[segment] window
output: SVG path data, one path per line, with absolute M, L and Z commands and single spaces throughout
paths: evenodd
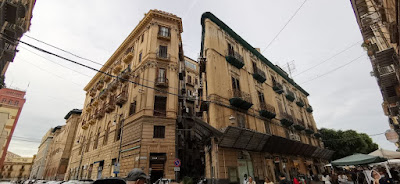
M 86 151 L 84 152 L 88 152 L 90 147 L 91 137 L 92 137 L 92 133 L 90 133 L 88 139 L 87 140 L 86 147 Z
M 2 103 L 6 103 L 7 99 L 5 98 L 3 98 L 2 101 Z
M 8 104 L 10 104 L 10 106 L 13 102 L 13 100 L 9 100 Z
M 142 34 L 141 37 L 141 43 L 143 43 L 144 39 L 144 34 Z
M 98 145 L 98 143 L 100 135 L 101 127 L 100 129 L 99 127 L 98 132 L 96 136 L 93 149 L 97 149 Z
M 283 109 L 282 103 L 279 101 L 277 101 L 278 107 L 280 113 L 284 113 L 285 111 Z
M 236 116 L 237 120 L 237 126 L 241 128 L 246 128 L 246 123 L 245 116 L 241 114 L 237 114 Z
M 158 71 L 158 80 L 159 78 L 158 82 L 167 82 L 165 81 L 166 77 L 166 69 L 164 68 L 159 68 Z
M 139 53 L 139 58 L 138 62 L 140 63 L 142 60 L 142 52 Z
M 117 126 L 116 133 L 115 131 L 116 135 L 116 141 L 120 140 L 121 136 L 122 122 L 123 121 L 119 121 L 118 125 Z
M 154 109 L 154 116 L 166 116 L 166 105 L 167 97 L 161 96 L 155 96 Z
M 195 85 L 199 84 L 198 83 L 198 79 L 196 77 L 195 79 Z
M 134 83 L 135 81 L 134 86 L 135 87 L 140 83 L 140 79 L 139 75 L 136 75 L 134 78 Z
M 257 71 L 257 65 L 254 61 L 252 62 L 253 68 L 253 73 L 256 73 Z
M 18 105 L 19 103 L 19 101 L 15 101 L 15 105 Z
M 134 51 L 134 47 L 132 46 L 128 48 L 127 48 L 125 52 L 125 55 L 131 53 L 135 52 Z
M 106 145 L 108 141 L 109 132 L 110 130 L 110 126 L 111 122 L 109 121 L 106 128 L 103 140 L 103 145 Z
M 154 126 L 153 138 L 165 138 L 165 126 Z
M 228 44 L 228 55 L 234 55 L 234 50 L 233 46 L 229 43 Z
M 392 64 L 388 66 L 379 67 L 378 69 L 380 76 L 382 76 L 390 74 L 395 72 L 395 69 L 393 64 Z
M 170 37 L 170 32 L 169 28 L 162 26 L 160 26 L 159 29 L 159 35 L 165 37 Z
M 188 96 L 192 96 L 192 94 L 191 90 L 187 90 Z
M 159 48 L 159 52 L 158 53 L 160 58 L 167 58 L 167 46 L 164 46 L 160 45 Z
M 257 91 L 260 104 L 260 105 L 265 104 L 265 100 L 264 95 L 262 92 L 258 91 Z
M 129 115 L 131 115 L 135 114 L 136 110 L 136 100 L 135 100 L 130 104 Z
M 239 80 L 233 77 L 232 78 L 232 88 L 235 92 L 235 90 L 240 91 L 240 84 Z
M 191 83 L 192 80 L 190 75 L 188 75 L 187 78 L 187 83 Z
M 265 121 L 264 120 L 265 130 L 266 134 L 271 134 L 270 123 L 271 122 Z

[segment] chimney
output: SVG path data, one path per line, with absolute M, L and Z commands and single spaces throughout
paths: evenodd
M 261 53 L 260 48 L 255 48 L 257 51 Z

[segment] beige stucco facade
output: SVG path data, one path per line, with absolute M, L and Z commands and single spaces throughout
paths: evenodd
M 174 178 L 173 161 L 175 157 L 175 125 L 178 108 L 178 97 L 172 94 L 178 94 L 178 73 L 179 47 L 181 43 L 182 22 L 180 18 L 172 14 L 156 10 L 150 10 L 100 70 L 106 74 L 98 72 L 85 88 L 87 94 L 81 118 L 81 122 L 78 127 L 65 179 L 89 178 L 94 179 L 115 176 L 113 170 L 116 163 L 120 162 L 120 171 L 118 176 L 125 176 L 132 168 L 141 168 L 154 179 L 159 177 Z M 107 73 L 117 77 L 110 77 Z
M 41 143 L 38 148 L 38 151 L 34 160 L 29 178 L 32 179 L 45 179 L 46 164 L 46 160 L 50 152 L 51 144 L 52 146 L 54 136 L 60 132 L 61 126 L 49 129 L 46 133 L 42 138 Z
M 200 74 L 204 90 L 201 94 L 202 102 L 207 107 L 203 112 L 203 120 L 213 127 L 224 132 L 220 138 L 211 140 L 211 145 L 205 149 L 206 177 L 219 183 L 242 183 L 244 174 L 250 175 L 258 181 L 263 181 L 266 176 L 275 182 L 280 173 L 284 173 L 290 178 L 301 174 L 305 176 L 318 174 L 324 171 L 323 165 L 333 152 L 325 149 L 319 137 L 317 126 L 312 114 L 313 110 L 307 98 L 309 94 L 299 86 L 281 69 L 273 64 L 220 20 L 210 13 L 204 13 L 202 17 L 203 35 L 200 63 L 201 67 Z
M 74 143 L 77 128 L 80 121 L 81 110 L 73 109 L 66 115 L 64 119 L 66 120 L 66 125 L 62 126 L 58 133 L 54 135 L 48 153 L 47 151 L 46 160 L 44 173 L 44 179 L 49 180 L 62 180 L 64 179 L 68 164 L 71 153 L 72 146 Z
M 35 156 L 31 157 L 22 157 L 11 152 L 8 152 L 2 168 L 1 169 L 1 179 L 4 180 L 19 181 L 28 179 L 30 174 L 33 162 L 35 158 Z

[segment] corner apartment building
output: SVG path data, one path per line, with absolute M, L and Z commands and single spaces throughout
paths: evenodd
M 0 143 L 1 149 L 0 154 L 0 169 L 6 157 L 9 144 L 18 121 L 24 104 L 26 100 L 24 97 L 25 95 L 25 91 L 21 91 L 16 89 L 2 88 L 0 91 Z
M 14 58 L 17 51 L 15 47 L 19 44 L 14 39 L 20 39 L 24 33 L 28 31 L 31 25 L 32 11 L 35 4 L 37 0 L 0 0 L 0 35 L 0 71 L 1 73 L 0 78 L 4 83 L 4 76 L 10 62 L 12 62 Z
M 383 100 L 382 106 L 385 114 L 389 119 L 389 123 L 390 127 L 400 133 L 399 117 L 400 99 L 400 79 L 399 60 L 398 56 L 399 52 L 399 22 L 398 17 L 399 5 L 397 0 L 351 0 L 352 5 L 356 18 L 358 24 L 364 40 L 362 47 L 366 50 L 371 62 L 373 69 L 371 73 L 377 80 L 378 85 L 382 94 Z M 400 145 L 398 141 L 395 146 L 400 147 Z
M 50 151 L 51 146 L 53 142 L 53 138 L 61 131 L 62 126 L 57 126 L 57 127 L 49 129 L 46 133 L 42 138 L 41 143 L 38 148 L 38 153 L 37 151 L 36 157 L 32 166 L 32 169 L 29 178 L 32 179 L 45 179 L 46 164 L 46 160 Z
M 162 177 L 169 178 L 175 178 L 173 163 L 175 156 L 175 127 L 178 111 L 178 96 L 173 94 L 178 94 L 178 62 L 182 57 L 178 54 L 182 53 L 181 43 L 182 23 L 181 19 L 175 15 L 157 10 L 150 10 L 105 64 L 84 89 L 87 93 L 81 117 L 81 122 L 78 127 L 65 179 L 78 179 L 86 178 L 95 179 L 113 176 L 125 176 L 132 168 L 141 168 L 151 176 L 152 182 Z M 119 165 L 119 171 L 114 169 L 115 165 Z
M 297 84 L 281 69 L 272 63 L 235 32 L 227 25 L 211 13 L 207 12 L 202 15 L 201 21 L 202 27 L 200 69 L 201 82 L 204 88 L 200 91 L 202 119 L 221 133 L 213 133 L 213 138 L 209 139 L 205 146 L 205 177 L 214 183 L 242 183 L 244 175 L 252 176 L 256 181 L 260 181 L 267 177 L 277 182 L 280 173 L 284 173 L 290 178 L 299 174 L 308 175 L 315 175 L 324 171 L 324 166 L 334 152 L 324 148 L 322 141 L 312 114 L 313 110 L 307 98 L 309 94 Z
M 67 170 L 69 160 L 71 153 L 72 146 L 74 142 L 76 130 L 80 121 L 80 116 L 82 111 L 78 109 L 72 109 L 64 118 L 66 121 L 66 125 L 62 126 L 58 134 L 55 134 L 48 152 L 46 158 L 45 170 L 44 171 L 45 175 L 44 180 L 64 180 L 65 174 Z
M 1 174 L 0 179 L 4 180 L 19 181 L 28 179 L 30 174 L 33 162 L 35 158 L 35 156 L 31 157 L 22 157 L 11 152 L 8 152 L 3 166 L 2 167 L 0 172 Z

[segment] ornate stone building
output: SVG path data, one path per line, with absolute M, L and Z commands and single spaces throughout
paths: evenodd
M 77 127 L 80 122 L 80 116 L 82 111 L 78 109 L 72 109 L 64 118 L 66 121 L 66 125 L 62 126 L 58 133 L 54 135 L 49 149 L 46 156 L 46 160 L 44 172 L 44 179 L 49 180 L 62 180 L 64 179 L 72 149 L 72 146 L 74 143 L 76 132 Z
M 22 157 L 11 152 L 8 152 L 5 160 L 0 172 L 1 174 L 0 179 L 5 180 L 17 181 L 24 180 L 28 179 L 30 174 L 33 162 L 35 158 L 35 156 L 31 157 Z
M 253 47 L 236 33 L 227 25 L 211 13 L 207 12 L 202 15 L 201 21 L 202 27 L 200 69 L 201 82 L 204 87 L 200 92 L 202 119 L 220 133 L 213 133 L 210 139 L 205 141 L 205 177 L 216 183 L 242 183 L 245 174 L 254 178 L 258 181 L 262 181 L 266 176 L 277 183 L 279 174 L 285 173 L 289 179 L 300 174 L 307 176 L 322 173 L 327 162 L 333 152 L 324 148 L 322 141 L 312 114 L 313 110 L 307 98 L 309 94 L 297 84 L 280 68 L 272 63 Z
M 180 18 L 172 14 L 156 10 L 150 10 L 105 64 L 84 89 L 87 93 L 81 118 L 81 122 L 78 127 L 65 179 L 89 178 L 94 179 L 115 176 L 116 173 L 120 176 L 125 176 L 132 168 L 142 168 L 145 172 L 150 174 L 153 181 L 162 177 L 174 178 L 173 162 L 175 158 L 175 127 L 178 111 L 178 96 L 173 94 L 178 94 L 178 61 L 183 59 L 180 55 L 182 23 Z M 120 170 L 114 173 L 115 165 L 120 165 Z

